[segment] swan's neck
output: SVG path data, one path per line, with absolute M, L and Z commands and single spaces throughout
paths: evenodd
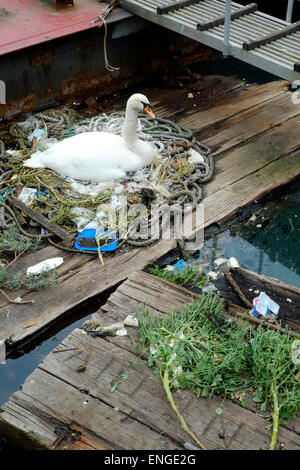
M 141 168 L 151 163 L 153 159 L 154 155 L 153 147 L 148 143 L 138 138 L 137 133 L 137 121 L 138 111 L 132 109 L 130 105 L 127 105 L 126 110 L 122 133 L 123 139 L 128 148 L 135 153 L 137 157 L 139 157 L 141 165 Z
M 136 143 L 138 139 L 137 134 L 137 111 L 128 105 L 127 104 L 126 110 L 125 117 L 122 134 L 125 142 L 129 147 L 130 149 Z

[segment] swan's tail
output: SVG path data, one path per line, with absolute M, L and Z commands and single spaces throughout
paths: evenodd
M 35 152 L 29 159 L 24 162 L 24 166 L 32 168 L 45 168 L 45 165 L 43 161 L 43 152 Z

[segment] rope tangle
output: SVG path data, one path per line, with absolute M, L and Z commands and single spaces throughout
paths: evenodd
M 100 28 L 103 24 L 105 29 L 104 36 L 104 43 L 103 47 L 104 51 L 104 58 L 106 69 L 110 72 L 115 72 L 120 70 L 120 68 L 119 67 L 115 67 L 110 64 L 108 60 L 107 53 L 107 32 L 108 34 L 107 27 L 106 18 L 110 13 L 113 9 L 114 5 L 116 2 L 116 0 L 112 0 L 109 5 L 108 5 L 102 10 L 101 11 L 95 19 L 90 22 L 90 24 L 96 24 L 94 23 L 99 22 L 101 23 L 97 26 Z

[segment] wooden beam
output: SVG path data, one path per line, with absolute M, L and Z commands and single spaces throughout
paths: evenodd
M 157 14 L 165 14 L 170 12 L 175 11 L 186 6 L 190 6 L 199 3 L 204 0 L 178 0 L 180 1 L 176 1 L 170 4 L 165 6 L 157 7 Z
M 221 15 L 210 21 L 197 24 L 197 29 L 200 31 L 206 31 L 220 25 L 224 24 L 225 20 L 225 15 Z M 234 20 L 239 18 L 247 14 L 255 12 L 257 9 L 257 5 L 256 3 L 252 3 L 248 5 L 235 10 L 231 15 L 231 20 Z
M 270 43 L 278 39 L 280 39 L 296 32 L 300 30 L 300 21 L 297 22 L 291 25 L 289 25 L 279 30 L 277 30 L 267 35 L 252 41 L 244 42 L 243 45 L 243 49 L 249 51 L 253 50 L 259 47 Z
M 32 219 L 66 242 L 70 242 L 74 236 L 71 235 L 65 230 L 61 228 L 56 224 L 50 221 L 45 217 L 32 209 L 15 197 L 13 195 L 11 198 L 7 198 L 8 202 L 11 201 L 13 207 L 17 208 L 26 214 Z

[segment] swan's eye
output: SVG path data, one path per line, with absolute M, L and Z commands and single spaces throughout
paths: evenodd
M 153 118 L 155 118 L 155 116 L 150 106 L 150 104 L 149 106 L 148 104 L 144 106 L 144 111 L 148 114 Z

